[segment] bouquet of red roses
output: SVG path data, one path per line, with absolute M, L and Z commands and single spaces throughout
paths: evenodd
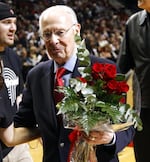
M 117 73 L 116 67 L 114 64 L 102 63 L 97 62 L 91 65 L 90 57 L 89 56 L 89 52 L 86 48 L 84 41 L 81 41 L 81 37 L 76 37 L 76 41 L 78 45 L 78 51 L 77 55 L 80 63 L 80 65 L 78 69 L 81 75 L 80 77 L 76 78 L 71 78 L 70 83 L 68 87 L 59 87 L 60 92 L 64 93 L 64 97 L 61 102 L 57 103 L 57 108 L 59 109 L 58 114 L 62 114 L 64 119 L 64 124 L 65 128 L 70 128 L 76 131 L 71 132 L 70 139 L 73 145 L 71 150 L 69 161 L 80 162 L 88 161 L 90 155 L 89 154 L 92 146 L 90 146 L 84 141 L 80 137 L 80 132 L 83 131 L 88 135 L 89 131 L 95 129 L 99 131 L 103 130 L 108 131 L 118 131 L 126 128 L 132 125 L 136 126 L 140 131 L 142 128 L 142 124 L 140 119 L 135 111 L 125 102 L 126 94 L 129 88 L 125 80 L 125 76 Z

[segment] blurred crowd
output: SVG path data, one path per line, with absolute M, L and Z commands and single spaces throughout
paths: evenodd
M 82 25 L 81 35 L 86 41 L 87 47 L 91 53 L 100 57 L 108 58 L 116 62 L 120 45 L 123 35 L 125 28 L 125 23 L 127 18 L 135 11 L 127 8 L 116 0 L 89 0 L 91 1 L 85 0 L 41 0 L 43 1 L 35 0 L 12 0 L 14 1 L 8 0 L 3 1 L 12 5 L 17 15 L 17 26 L 16 41 L 14 47 L 14 49 L 20 57 L 23 65 L 23 74 L 25 79 L 27 72 L 34 66 L 41 61 L 47 60 L 46 51 L 42 40 L 40 37 L 38 30 L 39 29 L 38 22 L 39 16 L 42 11 L 49 6 L 56 4 L 65 4 L 72 7 L 76 12 L 79 20 Z

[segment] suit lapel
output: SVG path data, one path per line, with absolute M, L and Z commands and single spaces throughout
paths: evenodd
M 78 76 L 80 76 L 80 74 L 78 70 L 79 63 L 78 59 L 77 59 L 74 70 L 72 76 L 74 78 Z

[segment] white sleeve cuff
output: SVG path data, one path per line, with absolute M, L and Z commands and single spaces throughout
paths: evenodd
M 105 146 L 111 146 L 115 144 L 116 140 L 116 134 L 114 132 L 113 137 L 110 143 L 109 144 L 105 144 Z

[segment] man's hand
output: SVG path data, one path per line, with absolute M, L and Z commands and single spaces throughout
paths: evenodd
M 115 135 L 113 131 L 91 131 L 88 136 L 84 133 L 83 134 L 84 139 L 86 140 L 88 144 L 97 145 L 98 145 L 105 144 L 103 145 L 111 144 L 112 140 L 113 142 L 114 135 Z

